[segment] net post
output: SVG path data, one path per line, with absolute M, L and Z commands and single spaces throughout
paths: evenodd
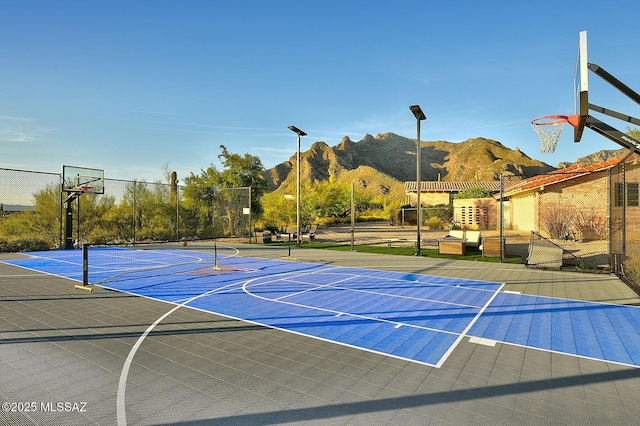
M 85 243 L 81 245 L 82 253 L 82 281 L 83 279 L 82 285 L 76 285 L 75 288 L 76 289 L 86 290 L 92 293 L 92 289 L 89 285 L 88 272 L 88 253 L 90 245 Z

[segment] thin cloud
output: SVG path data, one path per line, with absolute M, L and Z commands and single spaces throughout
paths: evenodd
M 279 132 L 283 129 L 268 128 L 252 127 L 243 127 L 225 126 L 205 124 L 201 123 L 185 122 L 171 122 L 167 124 L 171 124 L 190 127 L 198 127 L 210 129 L 227 130 L 232 130 L 255 131 L 272 131 Z
M 57 130 L 55 129 L 43 129 L 32 126 L 33 120 L 28 118 L 4 115 L 0 115 L 0 141 L 10 143 L 27 143 L 36 141 L 42 139 L 47 134 Z
M 268 152 L 269 153 L 290 153 L 292 149 L 288 149 L 280 148 L 282 149 L 268 147 L 260 146 L 253 146 L 252 145 L 251 150 Z
M 134 110 L 133 112 L 146 114 L 161 115 L 181 116 L 185 116 L 188 114 L 171 112 L 158 111 L 138 110 Z
M 10 121 L 19 122 L 27 122 L 32 121 L 32 120 L 28 118 L 11 116 L 4 115 L 0 115 L 0 120 Z

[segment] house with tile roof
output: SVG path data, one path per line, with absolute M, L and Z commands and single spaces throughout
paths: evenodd
M 513 181 L 504 179 L 504 196 L 502 208 L 504 219 L 503 224 L 505 229 L 537 232 L 546 237 L 553 238 L 569 238 L 583 240 L 606 239 L 609 232 L 609 218 L 613 207 L 620 203 L 622 190 L 627 203 L 638 205 L 638 184 L 634 182 L 627 182 L 624 189 L 613 189 L 609 170 L 624 163 L 628 170 L 640 168 L 638 155 L 633 154 L 586 166 L 573 166 L 523 180 Z M 477 182 L 467 182 L 422 181 L 421 204 L 425 206 L 454 204 L 454 222 L 464 229 L 497 229 L 499 222 L 500 200 L 500 181 Z M 469 200 L 454 200 L 455 194 L 473 187 L 482 187 L 495 192 L 494 200 L 481 199 Z M 405 182 L 405 191 L 409 197 L 411 205 L 415 205 L 417 185 L 415 181 Z
M 421 204 L 424 206 L 453 205 L 453 220 L 459 228 L 474 230 L 493 228 L 497 227 L 497 213 L 496 202 L 494 198 L 454 200 L 455 195 L 462 191 L 478 187 L 489 190 L 496 194 L 500 192 L 500 181 L 474 181 L 456 182 L 434 181 L 421 181 Z M 408 196 L 411 205 L 415 207 L 417 195 L 417 185 L 416 181 L 405 182 L 405 192 Z
M 616 207 L 615 192 L 612 187 L 610 170 L 623 163 L 629 168 L 637 168 L 637 157 L 633 155 L 626 157 L 620 157 L 588 166 L 573 166 L 530 178 L 510 185 L 504 192 L 504 204 L 508 204 L 505 214 L 504 223 L 507 229 L 534 231 L 548 238 L 569 238 L 583 241 L 594 240 L 604 240 L 608 238 L 611 213 L 611 209 Z M 635 185 L 635 194 L 627 194 L 632 198 L 638 199 L 638 189 Z M 632 191 L 633 185 L 627 185 L 627 191 Z

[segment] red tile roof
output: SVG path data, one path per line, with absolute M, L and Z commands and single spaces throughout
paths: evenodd
M 528 191 L 535 190 L 539 190 L 546 186 L 559 183 L 592 173 L 607 170 L 624 161 L 626 156 L 619 157 L 591 165 L 584 166 L 576 165 L 554 171 L 547 174 L 535 176 L 521 181 L 504 180 L 504 195 L 509 196 Z M 480 187 L 497 192 L 496 193 L 500 191 L 500 181 L 485 181 L 481 182 L 475 181 L 465 182 L 421 181 L 421 193 L 432 192 L 458 192 L 475 187 Z M 417 181 L 407 181 L 405 184 L 405 193 L 416 193 Z
M 477 181 L 465 182 L 426 181 L 421 181 L 421 193 L 430 192 L 458 192 L 476 187 L 481 187 L 492 191 L 499 192 L 500 188 L 500 181 L 485 181 L 481 182 Z M 416 192 L 417 185 L 417 181 L 409 181 L 405 183 L 405 192 L 409 193 L 412 192 Z
M 533 190 L 539 190 L 546 186 L 563 182 L 596 172 L 607 170 L 623 161 L 625 157 L 620 157 L 591 165 L 585 166 L 572 166 L 554 171 L 547 174 L 535 176 L 514 184 L 509 187 L 505 192 L 504 196 L 511 196 L 520 193 Z

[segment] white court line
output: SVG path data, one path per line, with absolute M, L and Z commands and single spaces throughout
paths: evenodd
M 116 400 L 117 422 L 118 426 L 127 426 L 126 413 L 126 387 L 128 378 L 128 374 L 134 357 L 137 351 L 145 339 L 154 328 L 167 317 L 180 308 L 202 297 L 217 293 L 226 288 L 239 285 L 240 281 L 215 289 L 209 291 L 185 300 L 167 312 L 152 323 L 138 339 L 131 349 L 126 359 L 121 372 L 119 380 Z
M 252 293 L 248 288 L 248 285 L 253 281 L 260 279 L 263 277 L 258 277 L 246 281 L 242 286 L 242 290 L 247 294 L 253 297 L 271 302 L 280 303 L 303 308 L 325 312 L 331 313 L 337 316 L 347 315 L 347 316 L 379 322 L 391 324 L 395 326 L 399 325 L 448 334 L 455 335 L 459 333 L 422 326 L 400 322 L 377 317 L 358 314 L 348 312 L 308 305 L 276 299 L 269 298 Z M 270 283 L 281 280 L 276 278 L 268 282 Z M 266 282 L 259 285 L 267 284 Z
M 633 364 L 626 363 L 619 361 L 608 360 L 589 356 L 566 352 L 559 351 L 551 349 L 543 348 L 516 343 L 499 340 L 496 340 L 496 342 L 503 344 L 521 348 L 529 349 L 533 349 L 549 353 L 556 354 L 566 355 L 589 360 L 608 363 L 622 366 L 636 368 L 637 370 L 640 366 Z M 615 306 L 621 306 L 620 304 Z
M 61 278 L 68 279 L 73 281 L 82 282 L 81 275 L 82 277 L 82 271 L 78 274 L 64 275 L 60 275 L 28 267 L 22 265 L 12 264 L 7 263 L 8 265 L 21 268 L 27 270 L 36 272 L 38 274 L 33 274 L 33 276 L 52 276 L 57 278 Z M 7 275 L 9 278 L 17 275 Z M 77 275 L 81 278 L 72 278 Z M 28 274 L 23 276 L 29 276 Z
M 223 289 L 234 286 L 239 284 L 239 282 L 229 284 L 220 288 L 215 289 L 187 299 L 170 310 L 153 322 L 138 339 L 130 351 L 126 359 L 121 372 L 119 380 L 116 402 L 117 420 L 119 426 L 127 426 L 126 415 L 126 385 L 131 364 L 138 349 L 144 340 L 153 329 L 162 321 L 178 309 L 199 298 L 218 292 Z M 225 259 L 234 257 L 239 254 L 239 250 L 232 247 L 226 247 L 236 251 L 235 253 L 225 257 Z M 120 290 L 119 291 L 130 294 L 136 294 Z M 167 303 L 177 303 L 175 302 L 168 302 L 161 300 Z M 160 299 L 149 298 L 153 300 L 160 300 Z
M 321 285 L 316 285 L 314 287 L 294 293 L 277 298 L 271 300 L 277 301 L 309 292 L 328 287 L 337 288 L 333 285 L 341 282 L 345 282 L 357 278 L 357 276 L 354 276 L 343 279 L 344 280 L 339 280 L 334 283 L 330 283 Z M 298 284 L 305 284 L 310 286 L 315 285 L 310 283 L 306 282 L 301 282 L 293 280 L 288 279 L 284 279 L 280 281 L 292 282 Z
M 0 275 L 0 279 L 9 278 L 14 278 L 35 277 L 43 277 L 47 275 L 52 275 L 42 272 L 38 272 L 40 273 L 28 274 L 20 274 L 4 275 Z M 13 266 L 17 266 L 15 265 L 10 265 Z M 68 277 L 63 277 L 66 278 Z
M 393 266 L 399 270 L 381 269 L 377 269 L 375 268 L 369 269 L 362 267 L 342 266 L 324 265 L 329 269 L 352 269 L 361 271 L 364 270 L 377 273 L 403 273 L 400 269 L 410 269 L 409 274 L 418 275 L 422 277 L 432 277 L 442 279 L 442 278 L 449 279 L 467 281 L 472 281 L 480 283 L 496 283 L 496 281 L 473 278 L 465 278 L 446 275 L 437 275 L 415 272 L 415 266 L 398 264 Z M 455 270 L 487 270 L 487 267 L 473 267 L 455 265 Z M 446 269 L 451 270 L 452 266 L 450 265 L 433 265 L 424 267 L 431 269 Z M 426 284 L 436 286 L 451 287 L 453 284 L 433 283 L 431 282 L 417 281 Z M 501 264 L 501 267 L 506 271 L 511 271 L 511 268 L 506 269 L 509 264 Z M 477 291 L 491 291 L 493 290 L 474 288 L 468 288 Z M 397 280 L 397 278 L 378 277 L 382 279 Z
M 65 260 L 62 258 L 54 257 L 40 256 L 36 256 L 30 255 L 29 257 L 32 259 L 42 259 L 57 263 L 68 264 L 76 266 L 81 266 L 82 264 L 81 260 L 80 262 L 75 261 L 75 262 Z M 17 266 L 19 265 L 12 264 L 10 265 Z
M 410 300 L 423 301 L 433 302 L 438 303 L 455 306 L 462 307 L 481 308 L 481 306 L 442 301 L 440 300 L 425 298 L 410 296 L 401 295 L 390 293 L 380 292 L 369 290 L 355 289 L 347 287 L 333 286 L 331 287 L 338 289 L 377 295 Z M 471 290 L 467 288 L 459 287 L 460 289 Z
M 443 355 L 436 365 L 437 368 L 440 368 L 460 342 L 466 335 L 471 328 L 480 317 L 495 298 L 499 294 L 500 290 L 504 287 L 505 283 L 502 283 L 500 287 L 494 294 L 485 304 L 462 332 L 456 340 Z
M 435 299 L 424 298 L 383 292 L 348 287 L 344 287 L 335 285 L 341 282 L 344 282 L 358 278 L 378 278 L 378 277 L 367 275 L 359 275 L 353 274 L 350 278 L 326 284 L 319 285 L 311 283 L 307 281 L 297 281 L 293 279 L 279 279 L 276 281 L 284 281 L 307 285 L 315 287 L 295 293 L 280 297 L 276 299 L 268 299 L 271 300 L 279 300 L 323 288 L 334 288 L 340 290 L 344 290 L 363 293 L 417 301 L 425 301 L 461 307 L 469 307 L 477 309 L 483 308 L 481 306 L 443 301 Z M 331 272 L 317 271 L 296 275 L 296 278 L 310 275 L 331 274 L 341 274 L 338 272 Z M 387 278 L 386 281 L 395 281 L 405 283 L 413 283 L 421 285 L 425 283 L 418 281 L 412 281 L 396 279 L 391 279 Z M 465 287 L 447 285 L 446 287 L 463 289 L 467 291 L 472 290 L 479 290 Z M 256 284 L 255 287 L 260 286 L 274 282 L 275 281 L 267 281 L 267 282 Z M 427 283 L 425 286 L 435 287 Z

